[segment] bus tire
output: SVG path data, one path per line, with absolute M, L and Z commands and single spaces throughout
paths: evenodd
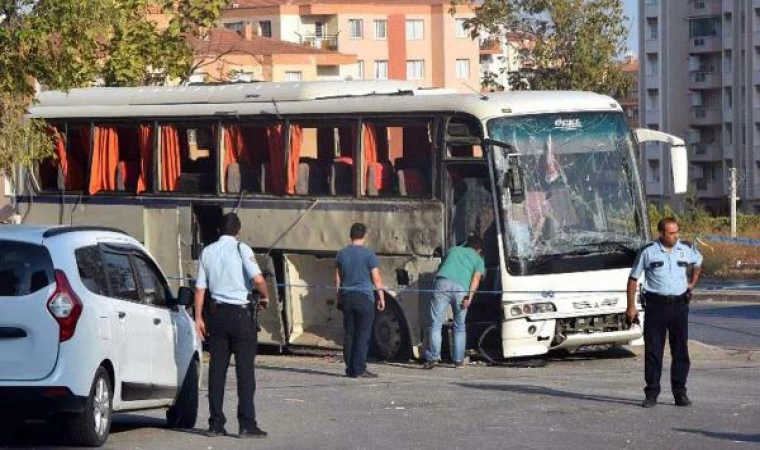
M 182 384 L 178 393 L 174 404 L 166 412 L 167 425 L 169 428 L 190 429 L 194 427 L 197 419 L 199 404 L 199 362 L 194 358 L 190 363 Z
M 96 447 L 102 446 L 108 438 L 110 430 L 112 415 L 112 402 L 113 392 L 112 383 L 106 369 L 101 366 L 96 371 L 87 401 L 85 410 L 70 419 L 67 424 L 69 435 L 74 444 L 79 446 Z
M 385 311 L 377 311 L 373 325 L 372 336 L 372 352 L 375 357 L 381 360 L 392 361 L 403 361 L 408 360 L 411 354 L 411 344 L 408 329 L 401 309 L 392 297 L 386 294 Z

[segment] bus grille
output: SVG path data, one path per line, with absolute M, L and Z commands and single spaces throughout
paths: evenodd
M 568 318 L 558 319 L 556 331 L 558 335 L 563 336 L 582 333 L 592 333 L 609 332 L 625 330 L 630 328 L 626 321 L 625 313 L 610 314 L 591 316 Z

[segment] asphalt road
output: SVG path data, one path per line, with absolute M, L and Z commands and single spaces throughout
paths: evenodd
M 690 306 L 690 339 L 727 349 L 743 349 L 760 350 L 760 303 L 695 302 Z
M 673 406 L 665 371 L 660 405 L 651 410 L 642 410 L 643 364 L 640 347 L 550 360 L 544 368 L 493 367 L 473 363 L 462 370 L 440 367 L 428 372 L 416 364 L 371 364 L 371 369 L 381 375 L 377 380 L 346 379 L 340 357 L 266 356 L 259 357 L 257 403 L 259 424 L 271 434 L 266 440 L 245 441 L 229 437 L 209 439 L 199 434 L 207 421 L 206 390 L 201 391 L 202 408 L 196 430 L 177 431 L 164 428 L 163 411 L 149 411 L 117 416 L 106 448 L 122 450 L 163 449 L 171 450 L 264 449 L 609 449 L 747 449 L 760 447 L 760 385 L 757 381 L 760 354 L 747 351 L 726 351 L 692 342 L 692 369 L 689 385 L 694 407 L 680 408 Z M 15 443 L 28 448 L 49 448 L 56 442 L 46 425 L 29 426 Z M 225 407 L 229 431 L 236 431 L 234 374 L 230 373 Z

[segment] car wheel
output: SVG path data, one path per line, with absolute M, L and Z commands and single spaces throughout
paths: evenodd
M 386 301 L 386 306 L 385 310 L 376 312 L 373 328 L 372 339 L 372 347 L 374 356 L 382 360 L 404 360 L 409 358 L 410 353 L 410 342 L 403 314 L 398 306 L 392 301 Z
M 107 372 L 102 366 L 96 372 L 86 404 L 85 410 L 68 421 L 68 432 L 73 442 L 78 445 L 83 446 L 97 447 L 103 445 L 109 436 L 112 414 L 112 397 L 113 391 L 110 378 Z
M 198 361 L 194 359 L 190 363 L 174 405 L 169 408 L 166 413 L 167 425 L 171 428 L 182 428 L 189 429 L 194 427 L 197 419 L 199 399 L 199 365 Z

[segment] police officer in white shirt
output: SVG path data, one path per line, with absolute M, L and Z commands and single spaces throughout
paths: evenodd
M 234 212 L 223 215 L 220 226 L 221 236 L 218 241 L 204 249 L 200 259 L 195 289 L 195 318 L 198 335 L 209 340 L 210 363 L 209 368 L 209 429 L 206 435 L 212 437 L 227 435 L 223 405 L 226 376 L 231 353 L 235 355 L 238 399 L 239 438 L 263 438 L 268 434 L 259 428 L 255 416 L 254 397 L 256 388 L 254 366 L 257 347 L 257 330 L 255 305 L 249 298 L 249 294 L 254 286 L 258 294 L 260 307 L 266 307 L 268 300 L 267 286 L 251 248 L 237 239 L 241 226 L 240 218 Z M 206 288 L 210 291 L 211 302 L 209 324 L 204 323 L 202 313 Z
M 672 360 L 671 367 L 671 389 L 677 406 L 690 406 L 691 402 L 686 393 L 686 383 L 690 365 L 688 349 L 688 315 L 691 292 L 698 281 L 701 273 L 702 255 L 689 244 L 679 241 L 679 226 L 677 220 L 669 216 L 659 221 L 658 228 L 660 238 L 644 247 L 640 252 L 631 271 L 627 287 L 627 317 L 630 322 L 636 322 L 638 313 L 635 304 L 635 296 L 640 276 L 645 273 L 642 295 L 642 302 L 645 312 L 644 333 L 645 349 L 645 399 L 641 405 L 646 408 L 655 406 L 660 392 L 660 382 L 665 339 L 667 334 L 670 344 Z M 687 277 L 688 267 L 693 267 L 691 281 Z

